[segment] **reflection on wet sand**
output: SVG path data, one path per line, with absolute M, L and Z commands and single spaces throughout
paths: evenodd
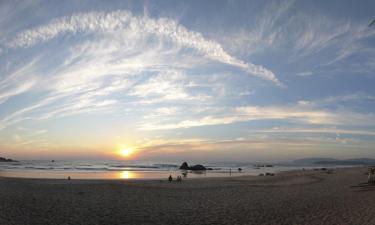
M 117 178 L 124 179 L 132 179 L 137 178 L 136 174 L 137 176 L 136 172 L 130 171 L 123 171 L 119 172 L 119 177 Z
M 65 171 L 52 171 L 30 170 L 0 170 L 0 177 L 8 177 L 31 178 L 36 178 L 59 179 L 68 179 L 69 176 L 71 179 L 75 179 L 110 180 L 116 180 L 121 179 L 125 180 L 136 179 L 140 180 L 151 179 L 158 180 L 163 179 L 167 179 L 170 175 L 174 178 L 177 178 L 177 176 L 181 176 L 185 179 L 190 178 L 219 177 L 223 177 L 231 175 L 228 173 L 218 172 L 192 171 L 177 170 L 165 171 L 118 171 L 96 172 L 87 172 Z M 246 175 L 246 173 L 238 173 L 238 175 Z M 233 173 L 231 174 L 233 177 Z

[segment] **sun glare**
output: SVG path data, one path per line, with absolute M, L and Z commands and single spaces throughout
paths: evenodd
M 122 171 L 120 174 L 120 178 L 123 179 L 129 179 L 134 178 L 134 174 L 130 171 Z
M 132 149 L 128 148 L 124 149 L 121 150 L 121 155 L 125 157 L 127 157 L 131 155 L 133 151 Z
M 121 147 L 118 151 L 118 153 L 120 156 L 124 158 L 128 158 L 132 156 L 133 154 L 134 156 L 134 149 L 130 147 L 121 146 Z

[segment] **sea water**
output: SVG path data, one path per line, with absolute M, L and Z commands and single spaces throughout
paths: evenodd
M 98 160 L 58 160 L 54 161 L 46 160 L 26 160 L 17 162 L 0 162 L 0 176 L 7 177 L 45 178 L 64 179 L 69 177 L 72 179 L 165 179 L 171 175 L 174 177 L 180 176 L 184 178 L 224 177 L 231 176 L 254 175 L 299 169 L 302 167 L 284 164 L 275 164 L 271 166 L 260 166 L 255 163 L 222 163 L 218 162 L 204 163 L 199 163 L 211 169 L 204 171 L 188 171 L 178 169 L 181 163 L 171 162 L 156 162 L 134 161 Z

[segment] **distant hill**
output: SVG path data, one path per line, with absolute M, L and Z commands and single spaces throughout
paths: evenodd
M 332 161 L 328 160 L 324 160 L 315 162 L 314 164 L 325 165 L 375 165 L 375 159 L 367 158 L 353 158 L 355 159 L 337 160 Z
M 310 158 L 306 158 L 295 160 L 292 162 L 295 164 L 307 165 L 311 164 L 315 164 L 316 162 L 325 161 L 337 161 L 337 159 L 331 158 L 314 157 Z
M 321 158 L 317 157 L 315 158 L 305 158 L 293 161 L 294 164 L 305 165 L 375 165 L 375 159 L 369 158 L 357 158 L 341 160 L 336 159 L 332 158 Z

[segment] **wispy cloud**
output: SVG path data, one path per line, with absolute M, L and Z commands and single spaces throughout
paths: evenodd
M 145 123 L 141 125 L 140 129 L 145 130 L 163 130 L 185 128 L 213 125 L 217 125 L 230 124 L 238 122 L 261 120 L 282 120 L 294 122 L 298 124 L 313 125 L 352 125 L 363 126 L 367 124 L 375 118 L 374 114 L 364 114 L 353 112 L 331 111 L 333 110 L 314 109 L 300 104 L 286 107 L 280 106 L 271 106 L 267 107 L 253 106 L 238 107 L 230 109 L 227 108 L 222 115 L 211 116 L 211 115 L 198 119 L 185 120 L 175 123 L 165 123 L 159 124 L 149 123 Z
M 282 60 L 285 65 L 294 64 L 302 64 L 297 67 L 302 68 L 301 76 L 306 75 L 305 71 L 310 71 L 319 68 L 325 68 L 325 71 L 334 69 L 337 67 L 345 67 L 347 71 L 354 62 L 350 60 L 344 61 L 352 56 L 367 55 L 367 57 L 363 58 L 361 64 L 363 65 L 374 57 L 375 51 L 373 45 L 369 44 L 367 40 L 375 38 L 375 30 L 368 27 L 366 21 L 353 19 L 348 17 L 336 17 L 332 15 L 323 13 L 317 14 L 321 10 L 318 6 L 307 9 L 303 7 L 297 8 L 302 4 L 297 1 L 272 1 L 264 5 L 257 14 L 256 20 L 245 28 L 241 27 L 229 35 L 223 35 L 218 39 L 234 53 L 253 56 L 258 54 L 263 55 L 270 52 L 284 56 Z
M 334 153 L 341 152 L 341 157 L 355 157 L 359 155 L 364 156 L 371 156 L 373 141 L 361 142 L 360 153 L 354 153 L 348 150 L 358 146 L 358 142 L 352 141 L 343 138 L 339 139 L 335 138 L 303 138 L 299 139 L 293 138 L 258 137 L 221 140 L 190 140 L 186 142 L 182 140 L 166 140 L 155 143 L 150 143 L 139 147 L 143 153 L 142 157 L 146 158 L 162 158 L 164 160 L 169 159 L 184 158 L 184 160 L 197 161 L 204 159 L 215 161 L 241 161 L 245 159 L 270 161 L 277 160 L 290 160 L 292 155 L 295 159 L 310 156 L 334 156 Z
M 7 76 L 1 76 L 3 79 L 0 80 L 0 104 L 6 101 L 10 98 L 17 95 L 24 93 L 32 89 L 37 83 L 38 79 L 35 73 L 36 71 L 35 65 L 38 59 L 35 59 L 30 62 L 14 71 Z
M 192 90 L 199 90 L 200 81 L 198 76 L 192 77 L 186 71 L 199 69 L 212 61 L 227 64 L 240 69 L 248 73 L 281 85 L 272 72 L 260 66 L 244 62 L 227 53 L 219 43 L 204 38 L 202 34 L 189 30 L 175 21 L 167 18 L 153 19 L 146 16 L 135 16 L 128 11 L 115 11 L 110 13 L 102 12 L 78 13 L 71 16 L 54 19 L 47 24 L 19 32 L 16 36 L 3 39 L 3 45 L 12 50 L 16 54 L 27 49 L 34 52 L 33 58 L 22 67 L 9 74 L 4 73 L 0 86 L 0 103 L 14 96 L 29 93 L 33 91 L 43 95 L 43 98 L 36 99 L 33 103 L 4 116 L 1 122 L 3 128 L 30 119 L 45 119 L 91 112 L 101 112 L 127 103 L 146 104 L 164 103 L 170 101 L 205 101 L 212 97 L 206 93 Z M 42 49 L 40 44 L 52 41 L 52 45 L 61 49 L 59 52 Z M 63 38 L 64 41 L 53 43 L 53 40 Z M 79 36 L 78 42 L 75 36 Z
M 360 93 L 354 93 L 335 96 L 330 96 L 322 99 L 312 100 L 302 100 L 298 102 L 298 105 L 303 106 L 317 108 L 340 108 L 341 110 L 345 107 L 344 106 L 349 104 L 353 107 L 354 105 L 357 109 L 361 103 L 367 103 L 366 106 L 371 105 L 375 102 L 375 96 L 359 92 Z
M 267 5 L 266 3 L 259 12 L 252 12 L 257 15 L 252 22 L 250 27 L 242 28 L 238 29 L 231 33 L 226 33 L 218 37 L 231 51 L 245 55 L 249 55 L 272 50 L 286 40 L 283 36 L 283 24 L 279 22 L 282 21 L 291 14 L 291 9 L 296 1 L 293 0 L 286 1 L 269 1 Z
M 128 11 L 116 11 L 110 13 L 96 12 L 75 14 L 69 17 L 65 17 L 53 20 L 49 24 L 21 32 L 12 40 L 4 44 L 10 48 L 30 47 L 38 43 L 48 41 L 60 35 L 90 32 L 124 32 L 128 35 L 153 34 L 166 38 L 185 47 L 191 48 L 203 54 L 208 58 L 240 68 L 248 73 L 274 82 L 279 85 L 281 85 L 273 72 L 261 66 L 245 62 L 234 57 L 227 53 L 219 43 L 205 39 L 200 33 L 189 30 L 175 21 L 167 18 L 153 19 L 145 16 L 141 17 L 134 16 Z
M 342 134 L 357 135 L 371 136 L 375 136 L 375 131 L 363 130 L 356 130 L 342 129 L 322 128 L 309 129 L 293 128 L 282 128 L 276 127 L 276 128 L 264 130 L 258 130 L 255 132 L 266 133 L 291 133 L 298 134 L 309 133 L 330 134 L 334 134 L 338 135 Z

